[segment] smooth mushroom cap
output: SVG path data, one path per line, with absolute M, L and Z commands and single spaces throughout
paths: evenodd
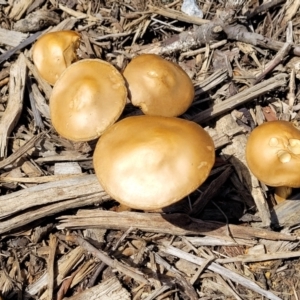
M 254 129 L 248 139 L 246 147 L 246 158 L 248 166 L 252 173 L 262 182 L 270 186 L 279 186 L 300 187 L 300 132 L 292 123 L 285 121 L 272 121 L 263 124 Z
M 172 117 L 182 115 L 190 106 L 194 97 L 194 89 L 192 81 L 183 69 L 178 65 L 168 61 L 157 55 L 153 54 L 144 54 L 135 58 L 128 64 L 123 73 L 128 85 L 130 99 L 133 105 L 140 107 L 143 112 L 148 115 Z
M 95 171 L 100 183 L 107 193 L 122 204 L 135 209 L 152 210 L 168 206 L 178 201 L 199 187 L 207 178 L 214 163 L 215 157 L 214 143 L 206 131 L 196 123 L 178 118 L 174 118 L 143 115 L 125 118 L 111 126 L 100 138 L 96 146 L 93 159 Z
M 87 141 L 92 140 L 100 136 L 106 128 L 113 124 L 120 116 L 125 106 L 127 95 L 127 91 L 124 79 L 115 67 L 104 61 L 97 59 L 86 59 L 77 62 L 68 67 L 59 78 L 54 87 L 50 99 L 50 111 L 52 123 L 57 132 L 62 136 L 73 141 Z
M 80 42 L 80 34 L 74 31 L 69 30 L 67 31 L 62 31 L 52 32 L 42 35 L 33 46 L 32 54 L 32 58 L 35 65 L 42 78 L 46 80 L 49 84 L 54 85 L 56 81 L 65 69 L 72 63 L 77 60 L 76 50 L 79 46 Z

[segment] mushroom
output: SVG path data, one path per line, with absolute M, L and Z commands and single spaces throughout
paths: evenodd
M 117 69 L 109 63 L 98 59 L 86 59 L 74 63 L 65 70 L 57 81 L 53 89 L 50 99 L 50 112 L 52 124 L 58 133 L 62 136 L 73 141 L 88 141 L 99 137 L 105 129 L 114 123 L 120 116 L 124 108 L 127 97 L 127 91 L 124 79 Z
M 133 105 L 140 107 L 144 114 L 156 116 L 161 116 L 172 117 L 182 115 L 190 106 L 194 97 L 194 89 L 192 81 L 183 69 L 178 65 L 166 60 L 159 56 L 154 54 L 144 54 L 135 58 L 128 64 L 123 73 L 128 85 L 130 99 Z
M 275 190 L 276 199 L 285 198 L 288 196 L 288 191 L 292 190 L 287 188 L 300 187 L 300 132 L 292 123 L 285 121 L 270 121 L 259 126 L 253 130 L 248 139 L 246 147 L 246 159 L 248 166 L 251 171 L 259 180 L 267 185 L 274 187 L 277 187 L 278 192 Z
M 42 78 L 48 82 L 49 84 L 54 85 L 58 78 L 67 67 L 77 60 L 76 50 L 79 46 L 80 40 L 80 34 L 74 31 L 68 30 L 66 31 L 60 31 L 47 33 L 41 36 L 33 46 L 32 54 L 32 58 L 35 65 L 38 71 Z
M 147 115 L 128 117 L 118 122 L 106 130 L 97 143 L 93 157 L 94 169 L 100 183 L 108 194 L 123 205 L 136 209 L 151 210 L 162 208 L 170 205 L 180 200 L 200 186 L 207 178 L 214 163 L 215 158 L 214 145 L 213 141 L 206 131 L 199 125 L 193 122 L 173 117 L 145 116 Z

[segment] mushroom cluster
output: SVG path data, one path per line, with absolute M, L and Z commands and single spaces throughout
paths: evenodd
M 290 188 L 300 187 L 300 131 L 291 123 L 287 121 L 270 121 L 259 126 L 253 130 L 248 139 L 246 147 L 246 158 L 247 164 L 252 173 L 262 182 L 269 186 L 276 187 L 275 194 L 281 198 L 285 198 Z
M 206 131 L 199 124 L 176 117 L 184 113 L 192 103 L 194 95 L 193 82 L 181 67 L 156 55 L 141 55 L 131 61 L 122 74 L 112 65 L 100 59 L 84 59 L 77 62 L 76 50 L 79 46 L 80 34 L 70 31 L 47 33 L 37 41 L 33 48 L 33 60 L 41 76 L 54 86 L 50 99 L 50 111 L 52 124 L 60 135 L 73 141 L 88 141 L 99 138 L 94 153 L 94 166 L 97 177 L 108 194 L 121 203 L 132 208 L 149 210 L 161 208 L 173 204 L 193 191 L 205 181 L 215 161 L 214 143 Z M 132 104 L 141 108 L 145 115 L 136 117 L 128 117 L 116 123 L 125 106 L 128 93 Z

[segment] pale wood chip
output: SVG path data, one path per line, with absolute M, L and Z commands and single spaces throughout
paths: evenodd
M 11 66 L 10 70 L 9 93 L 9 97 L 6 109 L 0 121 L 0 159 L 6 158 L 7 154 L 7 140 L 14 128 L 19 119 L 23 107 L 24 91 L 26 79 L 26 67 L 25 58 L 24 54 L 20 54 L 16 62 Z
M 128 300 L 132 299 L 130 293 L 124 288 L 122 286 L 116 277 L 111 277 L 111 278 L 97 285 L 78 294 L 68 298 L 64 298 L 63 300 L 99 300 L 97 299 L 106 300 Z
M 35 0 L 18 0 L 13 2 L 13 5 L 11 10 L 9 16 L 11 19 L 18 20 L 23 16 L 27 9 L 34 1 Z
M 76 265 L 83 260 L 84 256 L 84 250 L 82 247 L 78 246 L 62 257 L 56 262 L 57 266 L 57 271 L 56 275 L 57 285 L 59 285 L 62 281 L 70 272 L 73 268 Z M 49 277 L 49 273 L 45 272 L 37 281 L 30 285 L 26 288 L 26 292 L 30 295 L 35 295 L 41 292 L 48 283 Z
M 7 45 L 12 47 L 16 47 L 17 46 L 28 37 L 28 34 L 19 32 L 17 31 L 9 30 L 2 28 L 0 28 L 0 44 L 3 45 Z
M 48 264 L 47 268 L 48 274 L 48 287 L 47 285 L 48 291 L 48 300 L 52 300 L 53 299 L 54 285 L 54 278 L 55 280 L 54 270 L 55 256 L 58 243 L 57 237 L 55 235 L 51 234 L 50 236 L 49 247 Z

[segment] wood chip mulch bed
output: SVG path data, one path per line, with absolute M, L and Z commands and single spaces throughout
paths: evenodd
M 182 0 L 120 0 L 116 1 L 76 0 L 0 0 L 0 269 L 0 299 L 67 299 L 71 300 L 88 299 L 159 299 L 208 299 L 300 299 L 300 218 L 299 191 L 295 189 L 290 199 L 278 204 L 274 200 L 273 189 L 262 184 L 249 172 L 245 160 L 245 146 L 250 132 L 258 125 L 273 120 L 285 120 L 297 123 L 300 119 L 300 0 L 241 1 L 196 1 L 203 14 L 203 19 L 181 12 Z M 195 89 L 195 98 L 189 110 L 181 117 L 198 123 L 206 129 L 214 140 L 216 151 L 216 162 L 207 181 L 194 192 L 175 205 L 158 212 L 125 211 L 104 192 L 94 174 L 92 159 L 95 143 L 74 143 L 59 136 L 51 125 L 48 102 L 53 88 L 40 78 L 32 61 L 31 53 L 32 45 L 44 32 L 73 29 L 82 35 L 78 58 L 102 58 L 122 71 L 134 56 L 143 53 L 154 53 L 179 64 L 192 78 Z M 128 103 L 121 118 L 142 113 Z

